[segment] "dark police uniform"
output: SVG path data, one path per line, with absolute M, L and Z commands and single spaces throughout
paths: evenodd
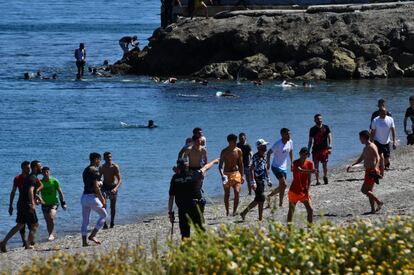
M 171 180 L 169 192 L 169 196 L 175 196 L 175 202 L 178 208 L 179 225 L 182 238 L 190 236 L 190 222 L 197 226 L 202 230 L 204 230 L 203 226 L 204 218 L 203 216 L 205 201 L 202 197 L 201 183 L 203 178 L 201 171 L 197 169 L 197 171 L 183 173 L 174 175 Z

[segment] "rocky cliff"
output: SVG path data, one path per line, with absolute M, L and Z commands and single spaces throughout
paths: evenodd
M 329 12 L 272 14 L 250 16 L 240 15 L 223 18 L 196 18 L 192 20 L 184 18 L 164 29 L 155 30 L 148 46 L 142 51 L 133 55 L 128 60 L 117 62 L 113 67 L 113 71 L 146 75 L 233 79 L 237 78 L 256 79 L 298 78 L 305 79 L 328 79 L 377 78 L 414 76 L 414 6 L 408 6 L 391 9 L 373 10 L 336 13 Z

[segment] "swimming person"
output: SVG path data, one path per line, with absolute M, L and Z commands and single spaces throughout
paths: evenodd
M 81 229 L 82 239 L 82 246 L 88 246 L 87 238 L 97 244 L 102 244 L 96 237 L 97 233 L 102 227 L 104 223 L 107 216 L 107 213 L 105 209 L 106 205 L 106 202 L 100 190 L 100 176 L 98 168 L 100 163 L 101 155 L 94 152 L 89 155 L 90 164 L 84 169 L 82 176 L 84 184 L 84 189 L 83 194 L 81 199 L 82 211 L 83 220 Z M 92 231 L 88 238 L 87 237 L 90 214 L 91 210 L 95 211 L 99 216 L 95 227 Z
M 327 177 L 328 169 L 327 165 L 329 156 L 332 150 L 332 135 L 329 127 L 322 123 L 322 114 L 316 114 L 314 117 L 314 121 L 316 125 L 311 128 L 309 132 L 308 151 L 312 148 L 312 154 L 314 165 L 319 172 L 319 162 L 323 163 L 322 164 L 323 170 L 323 178 L 324 184 L 328 184 L 328 179 Z M 316 185 L 320 185 L 319 178 L 319 173 L 316 173 Z
M 201 183 L 206 173 L 213 165 L 218 163 L 218 159 L 215 159 L 198 170 L 190 172 L 187 161 L 181 159 L 177 161 L 177 172 L 173 176 L 170 183 L 168 206 L 168 214 L 171 223 L 174 223 L 175 215 L 173 209 L 174 199 L 178 208 L 179 226 L 182 239 L 190 237 L 190 221 L 195 225 L 197 230 L 204 230 L 203 224 L 204 222 L 204 216 L 203 216 L 205 204 L 205 200 L 202 196 Z
M 30 163 L 31 171 L 30 175 L 24 178 L 24 183 L 22 188 L 22 192 L 19 193 L 19 197 L 17 205 L 17 213 L 16 224 L 8 233 L 4 239 L 0 243 L 0 252 L 7 252 L 6 246 L 8 241 L 19 231 L 27 224 L 29 225 L 29 233 L 28 238 L 26 242 L 26 249 L 34 249 L 33 243 L 35 238 L 36 233 L 38 226 L 38 221 L 35 209 L 36 204 L 35 199 L 35 191 L 38 179 L 37 180 L 37 175 L 41 173 L 42 166 L 40 161 L 35 160 Z
M 55 238 L 54 234 L 53 236 L 56 216 L 59 203 L 57 197 L 59 194 L 59 198 L 62 209 L 66 210 L 67 206 L 64 199 L 64 195 L 61 189 L 59 181 L 55 177 L 51 176 L 50 167 L 43 167 L 42 170 L 43 177 L 42 181 L 43 187 L 41 191 L 40 191 L 42 199 L 44 203 L 42 206 L 42 211 L 46 222 L 47 230 L 49 235 L 48 240 L 52 242 Z
M 247 137 L 245 133 L 240 133 L 239 136 L 239 143 L 237 143 L 237 147 L 241 149 L 243 154 L 244 173 L 245 179 L 248 185 L 248 189 L 249 193 L 247 194 L 251 195 L 252 187 L 251 183 L 253 179 L 251 171 L 251 163 L 252 155 L 252 150 L 251 146 L 247 143 Z
M 79 48 L 75 50 L 74 57 L 75 55 L 77 70 L 77 79 L 82 79 L 82 78 L 84 75 L 84 67 L 86 63 L 86 52 L 85 48 L 84 43 L 80 43 L 79 46 Z
M 313 222 L 313 209 L 311 205 L 311 198 L 309 192 L 310 185 L 311 179 L 311 173 L 317 174 L 318 170 L 314 166 L 313 162 L 307 159 L 309 152 L 308 147 L 302 147 L 299 153 L 300 158 L 293 162 L 293 180 L 288 192 L 289 208 L 288 212 L 287 219 L 288 224 L 292 222 L 293 217 L 297 202 L 303 203 L 306 209 L 307 213 L 307 220 L 309 224 Z
M 152 129 L 152 128 L 156 128 L 158 126 L 156 125 L 155 125 L 153 120 L 149 120 L 147 126 L 147 128 Z
M 235 216 L 237 212 L 237 208 L 239 203 L 239 197 L 241 190 L 241 186 L 244 181 L 244 170 L 242 153 L 241 149 L 237 147 L 237 136 L 233 134 L 227 135 L 227 140 L 229 145 L 221 151 L 219 165 L 219 172 L 221 176 L 224 192 L 224 200 L 226 212 L 227 217 L 229 214 L 229 205 L 230 189 L 233 188 L 234 192 L 234 197 L 233 216 Z
M 258 204 L 258 209 L 259 221 L 262 221 L 263 217 L 263 208 L 265 200 L 265 196 L 264 194 L 265 188 L 265 184 L 270 182 L 267 167 L 267 161 L 266 154 L 268 142 L 263 139 L 258 139 L 256 145 L 258 152 L 253 155 L 250 168 L 251 171 L 250 174 L 254 175 L 254 180 L 250 181 L 249 184 L 255 193 L 255 198 L 241 214 L 240 214 L 244 221 L 246 214 Z
M 290 130 L 286 128 L 282 128 L 280 131 L 281 137 L 282 138 L 275 142 L 271 148 L 267 153 L 267 169 L 270 170 L 270 160 L 273 153 L 273 160 L 271 165 L 271 169 L 275 176 L 279 182 L 279 186 L 271 191 L 267 198 L 268 206 L 270 208 L 270 197 L 275 195 L 279 192 L 279 207 L 282 207 L 283 203 L 284 193 L 287 186 L 287 181 L 286 183 L 287 175 L 287 170 L 288 168 L 287 163 L 288 157 L 290 160 L 290 167 L 293 168 L 293 142 L 290 137 Z
M 25 179 L 29 176 L 30 172 L 30 162 L 28 161 L 23 161 L 21 164 L 21 174 L 18 175 L 14 178 L 13 183 L 12 190 L 10 194 L 10 199 L 8 212 L 11 217 L 13 213 L 13 203 L 16 191 L 17 190 L 19 190 L 19 194 L 22 192 Z M 23 247 L 26 247 L 25 230 L 26 225 L 25 227 L 24 225 L 20 231 L 21 238 L 23 245 Z M 30 227 L 29 223 L 27 226 Z
M 365 172 L 364 182 L 361 189 L 361 192 L 366 195 L 369 199 L 372 214 L 380 210 L 383 204 L 373 193 L 374 183 L 379 183 L 380 175 L 380 171 L 378 167 L 379 166 L 380 158 L 379 152 L 376 145 L 370 140 L 370 135 L 369 131 L 365 130 L 359 133 L 360 142 L 365 145 L 362 153 L 358 159 L 353 163 L 347 167 L 347 172 L 349 172 L 352 166 L 364 162 Z M 377 208 L 375 208 L 375 203 L 377 204 Z
M 113 228 L 115 219 L 116 211 L 117 192 L 122 184 L 122 177 L 121 177 L 119 165 L 118 165 L 112 161 L 112 154 L 109 152 L 105 152 L 103 156 L 104 156 L 105 163 L 99 168 L 100 175 L 103 175 L 103 184 L 101 190 L 106 200 L 110 200 L 111 215 L 110 228 Z M 106 229 L 108 228 L 106 221 L 105 222 L 103 228 Z
M 127 57 L 130 50 L 129 49 L 129 45 L 131 45 L 133 47 L 137 47 L 139 43 L 137 41 L 137 37 L 136 35 L 134 36 L 126 36 L 122 37 L 119 41 L 119 44 L 121 48 L 123 51 L 123 55 L 122 59 L 126 58 Z

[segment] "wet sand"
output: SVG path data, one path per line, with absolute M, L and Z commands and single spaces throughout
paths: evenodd
M 384 179 L 374 187 L 374 193 L 384 202 L 384 206 L 378 213 L 369 215 L 370 207 L 368 200 L 360 191 L 364 176 L 363 167 L 354 168 L 350 173 L 346 173 L 345 164 L 338 166 L 331 171 L 329 177 L 330 181 L 328 185 L 312 186 L 310 191 L 314 210 L 314 217 L 315 223 L 324 219 L 339 224 L 348 223 L 358 219 L 378 220 L 390 216 L 400 215 L 413 216 L 414 212 L 414 155 L 414 146 L 404 146 L 396 150 L 392 156 L 390 170 L 386 172 Z M 131 246 L 138 243 L 142 245 L 149 251 L 151 250 L 151 243 L 153 239 L 157 239 L 157 243 L 161 252 L 170 237 L 171 227 L 167 215 L 156 215 L 139 220 L 133 224 L 116 226 L 112 229 L 103 230 L 98 233 L 98 238 L 104 242 L 100 246 L 92 245 L 88 247 L 82 247 L 80 234 L 75 235 L 59 236 L 55 241 L 36 244 L 36 248 L 32 251 L 21 248 L 10 249 L 8 253 L 0 253 L 0 272 L 15 273 L 25 264 L 29 264 L 33 257 L 48 257 L 59 251 L 75 254 L 76 253 L 99 254 L 109 250 L 117 248 L 122 244 L 127 244 Z M 208 201 L 205 213 L 207 228 L 214 228 L 223 223 L 239 226 L 256 226 L 258 217 L 257 207 L 247 214 L 246 219 L 243 223 L 240 216 L 226 218 L 224 206 L 221 198 Z M 265 227 L 267 222 L 274 220 L 285 224 L 288 207 L 286 195 L 283 208 L 265 209 L 264 214 L 264 221 L 260 224 Z M 295 220 L 300 224 L 306 216 L 306 210 L 302 205 L 298 204 L 295 215 Z M 242 196 L 239 208 L 239 213 L 253 200 L 254 196 Z M 178 216 L 174 228 L 173 240 L 178 243 L 180 239 L 178 224 Z M 95 222 L 95 218 L 91 218 L 91 222 Z M 13 238 L 20 238 L 18 234 Z M 216 173 L 213 169 L 210 173 Z M 273 175 L 271 180 L 275 182 Z M 247 188 L 244 183 L 243 188 Z

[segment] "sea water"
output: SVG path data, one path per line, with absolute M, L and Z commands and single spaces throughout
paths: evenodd
M 337 165 L 359 153 L 362 147 L 358 138 L 358 131 L 368 128 L 371 114 L 376 108 L 378 98 L 385 98 L 396 122 L 398 136 L 403 142 L 402 123 L 409 96 L 414 94 L 414 81 L 408 79 L 334 82 L 314 82 L 312 88 L 283 88 L 280 81 L 266 82 L 260 87 L 248 82 L 212 81 L 206 86 L 188 81 L 179 81 L 175 84 L 162 84 L 151 81 L 148 77 L 126 76 L 115 76 L 111 78 L 95 78 L 86 73 L 84 81 L 75 81 L 74 50 L 81 41 L 86 45 L 88 66 L 97 66 L 107 59 L 112 63 L 123 55 L 117 41 L 124 35 L 138 35 L 140 44 L 145 45 L 153 30 L 159 26 L 159 1 L 107 1 L 103 0 L 71 1 L 40 1 L 1 0 L 0 7 L 2 14 L 0 21 L 0 145 L 0 156 L 3 164 L 0 175 L 0 239 L 15 223 L 15 212 L 11 218 L 7 213 L 13 177 L 19 173 L 21 161 L 39 159 L 60 182 L 68 205 L 68 211 L 59 210 L 56 228 L 58 235 L 80 231 L 81 219 L 80 198 L 83 190 L 82 171 L 88 164 L 89 152 L 112 152 L 114 162 L 120 165 L 123 182 L 118 195 L 116 225 L 133 222 L 146 215 L 167 212 L 168 188 L 177 154 L 194 127 L 202 127 L 207 140 L 208 159 L 219 158 L 220 151 L 227 145 L 226 136 L 231 133 L 245 132 L 251 145 L 260 137 L 272 143 L 279 139 L 279 128 L 286 127 L 292 131 L 295 158 L 301 146 L 307 146 L 309 129 L 314 125 L 313 114 L 321 113 L 326 124 L 330 126 L 333 134 L 333 152 L 330 158 L 330 165 Z M 204 186 L 205 194 L 212 198 L 223 194 L 217 166 L 207 174 Z M 58 80 L 39 80 L 23 81 L 23 72 L 36 73 L 39 69 L 46 75 L 59 74 Z M 40 207 L 37 211 L 40 222 L 40 241 L 45 240 L 46 230 Z M 159 128 L 124 127 L 126 125 L 145 125 L 151 118 Z M 231 98 L 217 97 L 217 93 L 229 89 L 238 97 Z M 16 246 L 19 241 L 17 236 L 12 241 Z M 93 215 L 91 225 L 96 221 Z

